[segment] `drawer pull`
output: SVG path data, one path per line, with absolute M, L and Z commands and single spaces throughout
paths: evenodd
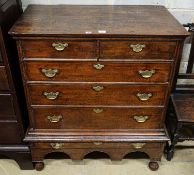
M 104 68 L 104 65 L 100 64 L 99 62 L 98 64 L 94 64 L 93 67 L 98 70 L 100 70 Z
M 93 111 L 94 112 L 98 114 L 103 112 L 103 109 L 99 108 L 94 108 Z
M 142 123 L 146 122 L 149 118 L 149 116 L 135 116 L 133 117 L 135 121 L 136 119 L 136 122 L 141 123 Z
M 59 92 L 45 92 L 43 93 L 45 97 L 49 100 L 53 100 L 57 99 L 57 98 L 59 94 Z
M 144 147 L 145 143 L 133 143 L 132 145 L 134 149 L 140 149 Z
M 145 48 L 146 47 L 145 44 L 137 44 L 135 45 L 131 44 L 130 46 L 134 52 L 138 53 L 142 51 L 144 47 Z
M 144 78 L 149 78 L 153 76 L 154 73 L 155 75 L 155 70 L 139 70 L 139 74 Z
M 141 101 L 147 101 L 148 100 L 153 96 L 152 93 L 138 93 L 137 96 Z
M 93 142 L 93 144 L 97 146 L 102 145 L 102 142 Z
M 97 92 L 99 92 L 103 90 L 105 88 L 102 86 L 96 85 L 98 86 L 93 86 L 92 89 Z
M 50 145 L 52 148 L 56 150 L 64 148 L 64 143 L 51 143 Z
M 54 115 L 52 116 L 47 116 L 47 119 L 52 123 L 58 123 L 61 119 L 62 121 L 63 116 L 61 115 Z
M 59 72 L 58 69 L 44 69 L 44 67 L 41 71 L 46 77 L 51 78 L 55 77 L 58 72 Z
M 54 49 L 58 51 L 62 51 L 66 48 L 68 47 L 68 43 L 63 43 L 65 44 L 61 43 L 54 43 L 53 42 L 52 47 L 54 47 Z

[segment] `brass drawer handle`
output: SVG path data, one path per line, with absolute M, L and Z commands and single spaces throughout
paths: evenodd
M 94 108 L 93 111 L 94 112 L 98 114 L 103 112 L 103 109 L 99 108 Z
M 94 63 L 93 67 L 98 70 L 100 70 L 104 68 L 104 65 L 103 65 L 99 63 L 95 64 Z
M 137 96 L 141 101 L 146 101 L 150 99 L 153 95 L 152 93 L 138 93 Z
M 132 143 L 133 148 L 136 149 L 140 149 L 144 147 L 145 145 L 145 143 Z
M 41 71 L 46 77 L 51 78 L 55 77 L 56 75 L 59 71 L 58 69 L 47 69 L 43 68 L 42 70 L 41 68 Z
M 43 93 L 45 97 L 49 100 L 53 100 L 57 99 L 58 95 L 59 97 L 59 92 L 45 92 Z
M 61 149 L 64 147 L 64 143 L 50 143 L 50 145 L 52 148 L 56 150 Z
M 93 144 L 97 146 L 102 145 L 102 142 L 93 142 Z
M 69 46 L 68 43 L 63 43 L 65 44 L 61 43 L 53 43 L 52 46 L 55 50 L 60 51 L 62 51 Z
M 97 85 L 98 86 L 93 86 L 92 89 L 97 92 L 101 91 L 105 88 L 103 86 Z
M 136 120 L 136 122 L 141 123 L 142 123 L 146 122 L 149 118 L 149 116 L 133 116 L 134 120 Z
M 146 47 L 145 44 L 137 44 L 135 45 L 131 44 L 130 46 L 134 52 L 138 53 L 142 51 L 144 47 L 145 48 Z
M 155 75 L 155 70 L 139 70 L 139 74 L 144 78 L 149 78 L 153 76 L 154 73 Z
M 52 116 L 47 116 L 47 119 L 52 123 L 58 123 L 61 119 L 62 121 L 63 116 L 61 115 L 54 115 Z

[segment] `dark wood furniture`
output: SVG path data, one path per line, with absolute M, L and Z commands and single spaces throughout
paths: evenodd
M 170 14 L 164 7 L 158 6 L 44 6 L 30 5 L 10 31 L 10 33 L 17 41 L 18 50 L 30 120 L 30 126 L 25 138 L 30 144 L 33 160 L 36 164 L 36 169 L 41 170 L 44 166 L 43 160 L 46 154 L 53 152 L 63 152 L 67 154 L 73 159 L 83 159 L 86 154 L 95 151 L 106 152 L 112 160 L 121 160 L 127 153 L 140 151 L 148 154 L 150 158 L 149 168 L 156 171 L 163 152 L 164 143 L 168 140 L 164 125 L 164 118 L 174 75 L 180 59 L 184 39 L 188 34 L 185 30 Z
M 7 34 L 9 30 L 13 24 L 22 13 L 21 5 L 19 1 L 13 0 L 1 0 L 0 3 L 0 155 L 15 159 L 18 163 L 21 169 L 32 169 L 33 167 L 31 162 L 31 158 L 29 148 L 26 143 L 24 144 L 22 140 L 24 137 L 26 128 L 24 118 L 25 115 L 27 121 L 27 113 L 25 109 L 25 101 L 22 83 L 18 60 L 17 59 L 17 50 L 15 41 Z
M 189 31 L 191 32 L 191 49 L 189 57 L 187 69 L 185 73 L 180 73 L 177 77 L 178 80 L 187 80 L 185 83 L 177 84 L 176 88 L 174 92 L 171 96 L 170 104 L 168 114 L 167 112 L 166 124 L 170 135 L 171 141 L 170 146 L 167 142 L 167 160 L 171 160 L 172 159 L 174 154 L 175 146 L 177 142 L 181 142 L 187 140 L 194 140 L 194 93 L 193 95 L 194 89 L 194 83 L 192 82 L 194 79 L 193 69 L 194 59 L 194 24 L 187 24 L 189 25 L 184 25 L 189 27 Z M 188 81 L 189 79 L 190 81 L 189 83 Z

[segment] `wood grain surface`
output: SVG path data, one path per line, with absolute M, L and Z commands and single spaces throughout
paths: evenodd
M 60 5 L 56 6 L 42 5 L 30 5 L 27 9 L 24 15 L 20 19 L 14 26 L 10 32 L 12 35 L 33 36 L 82 36 L 86 37 L 95 36 L 107 37 L 120 36 L 146 36 L 150 35 L 159 36 L 184 37 L 189 34 L 182 28 L 178 22 L 164 7 L 160 6 L 92 6 L 80 6 Z

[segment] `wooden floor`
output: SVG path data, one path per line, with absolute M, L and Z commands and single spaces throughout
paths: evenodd
M 13 160 L 3 159 L 0 160 L 0 175 L 130 175 L 128 174 L 135 175 L 190 175 L 194 175 L 194 142 L 183 142 L 176 150 L 175 155 L 171 162 L 168 162 L 163 156 L 160 166 L 159 171 L 155 172 L 150 171 L 147 167 L 148 159 L 142 158 L 142 157 L 137 159 L 129 158 L 124 159 L 121 161 L 112 161 L 106 158 L 102 159 L 85 159 L 82 161 L 72 161 L 69 159 L 56 159 L 58 160 L 50 159 L 45 160 L 46 167 L 43 171 L 39 172 L 34 170 L 26 171 L 21 171 L 18 166 Z M 189 145 L 190 147 L 186 149 L 182 149 L 182 145 Z

